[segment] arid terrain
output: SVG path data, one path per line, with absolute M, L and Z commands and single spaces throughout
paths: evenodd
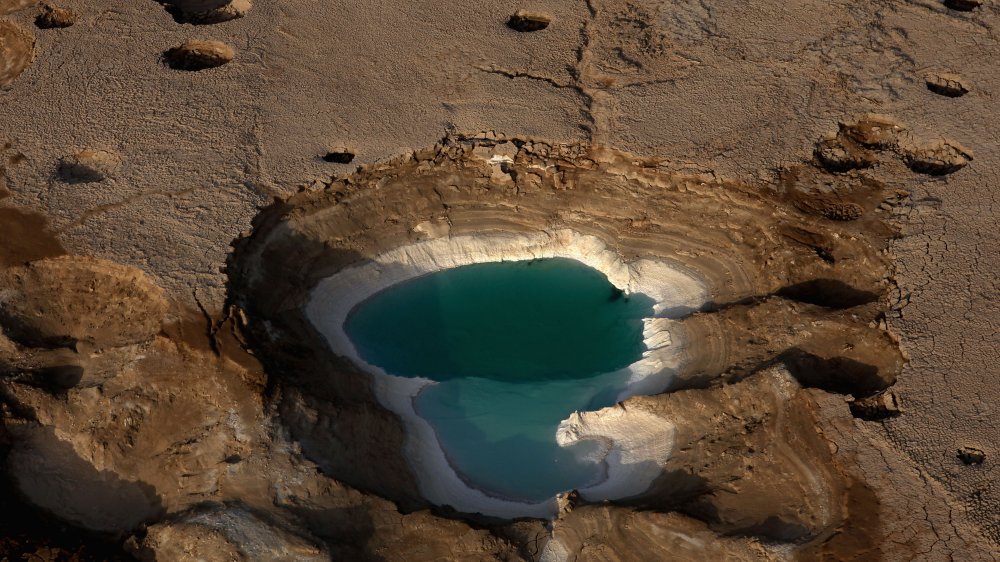
M 998 4 L 978 0 L 891 0 L 875 3 L 570 0 L 435 3 L 185 0 L 128 2 L 0 0 L 0 560 L 652 560 L 1000 560 L 1000 424 L 997 420 L 1000 210 L 993 209 L 1000 176 Z M 706 298 L 663 324 L 679 350 L 676 375 L 668 389 L 574 417 L 574 431 L 597 436 L 608 427 L 627 428 L 638 442 L 673 443 L 644 492 L 612 502 L 572 493 L 560 497 L 555 519 L 488 517 L 431 501 L 408 455 L 405 423 L 380 401 L 370 375 L 334 352 L 305 312 L 322 280 L 410 245 L 459 237 L 518 236 L 565 237 L 568 231 L 597 240 L 623 264 L 662 259 L 698 278 Z

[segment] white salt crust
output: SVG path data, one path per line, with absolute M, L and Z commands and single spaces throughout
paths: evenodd
M 467 485 L 448 462 L 432 427 L 414 410 L 413 399 L 430 379 L 396 377 L 362 360 L 343 328 L 351 309 L 373 295 L 403 281 L 437 271 L 477 263 L 515 261 L 557 257 L 577 260 L 605 274 L 611 283 L 628 294 L 641 293 L 653 298 L 656 317 L 644 320 L 644 339 L 647 349 L 640 360 L 626 368 L 629 384 L 618 400 L 639 394 L 654 394 L 666 388 L 679 364 L 680 338 L 670 336 L 677 324 L 668 318 L 699 307 L 707 301 L 708 289 L 702 281 L 675 264 L 646 259 L 628 263 L 598 238 L 566 229 L 534 234 L 496 234 L 445 236 L 393 249 L 363 264 L 347 268 L 317 283 L 305 310 L 308 318 L 327 339 L 332 351 L 349 359 L 373 375 L 375 391 L 381 403 L 402 417 L 407 434 L 404 452 L 412 468 L 421 494 L 432 503 L 451 506 L 458 511 L 505 518 L 526 517 L 554 518 L 558 512 L 555 498 L 540 503 L 527 503 L 494 497 Z M 595 412 L 575 413 L 561 423 L 555 439 L 563 447 L 585 438 L 600 441 L 606 476 L 601 482 L 579 491 L 585 500 L 617 499 L 635 495 L 647 489 L 671 451 L 674 427 L 656 415 L 615 406 Z

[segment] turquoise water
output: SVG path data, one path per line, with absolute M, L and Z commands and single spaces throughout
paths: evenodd
M 498 496 L 536 502 L 563 491 L 586 486 L 602 478 L 600 465 L 589 458 L 598 445 L 586 442 L 571 448 L 558 447 L 554 438 L 559 422 L 575 411 L 597 409 L 613 404 L 628 376 L 618 371 L 638 360 L 644 351 L 642 319 L 653 316 L 653 300 L 643 295 L 624 295 L 601 273 L 573 259 L 552 258 L 527 261 L 477 264 L 441 271 L 401 283 L 373 296 L 351 312 L 344 329 L 363 360 L 399 377 L 424 377 L 439 383 L 425 387 L 415 400 L 416 409 L 435 429 L 451 463 L 470 484 Z

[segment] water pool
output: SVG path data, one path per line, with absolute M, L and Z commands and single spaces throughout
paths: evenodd
M 360 358 L 394 376 L 434 380 L 414 398 L 415 409 L 434 429 L 451 465 L 468 484 L 498 497 L 530 502 L 546 500 L 559 492 L 587 486 L 603 479 L 598 443 L 586 440 L 571 447 L 560 447 L 554 438 L 560 422 L 576 410 L 595 410 L 613 404 L 630 377 L 625 368 L 639 360 L 646 349 L 643 339 L 643 319 L 653 317 L 653 299 L 641 294 L 626 295 L 611 284 L 603 273 L 570 258 L 546 258 L 533 260 L 473 264 L 442 270 L 393 285 L 360 303 L 350 313 L 343 327 Z

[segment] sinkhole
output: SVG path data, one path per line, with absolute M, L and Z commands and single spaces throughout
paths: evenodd
M 467 485 L 492 496 L 516 501 L 541 502 L 559 493 L 596 484 L 606 477 L 601 443 L 587 439 L 563 446 L 557 442 L 558 425 L 575 411 L 596 410 L 615 404 L 628 385 L 631 366 L 646 353 L 643 320 L 654 316 L 654 299 L 640 293 L 627 294 L 612 284 L 604 273 L 573 259 L 554 258 L 472 264 L 445 269 L 395 283 L 353 307 L 342 327 L 360 359 L 392 376 L 427 381 L 413 398 L 414 411 L 431 425 L 452 468 Z

